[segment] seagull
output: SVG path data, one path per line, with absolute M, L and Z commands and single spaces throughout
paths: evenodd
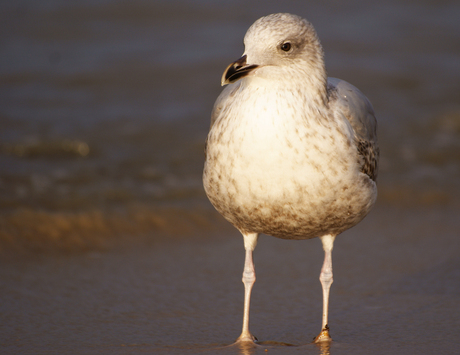
M 372 104 L 358 89 L 343 80 L 327 77 L 322 46 L 312 24 L 298 16 L 286 13 L 277 13 L 258 19 L 248 30 L 244 38 L 245 50 L 241 58 L 230 64 L 224 72 L 221 81 L 222 86 L 227 85 L 215 102 L 211 116 L 211 125 L 206 141 L 203 183 L 208 198 L 217 211 L 240 231 L 244 238 L 245 260 L 242 280 L 245 288 L 243 326 L 238 342 L 254 342 L 258 340 L 249 332 L 249 315 L 251 291 L 256 279 L 253 258 L 253 253 L 261 233 L 284 239 L 299 240 L 320 237 L 325 255 L 319 278 L 323 293 L 322 330 L 313 342 L 331 342 L 328 323 L 329 292 L 333 279 L 331 254 L 336 236 L 360 222 L 368 213 L 376 200 L 379 150 L 376 133 L 377 124 Z

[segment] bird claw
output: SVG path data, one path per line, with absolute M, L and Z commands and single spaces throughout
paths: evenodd
M 258 342 L 258 339 L 250 333 L 249 332 L 247 333 L 242 333 L 239 338 L 235 341 L 238 343 L 243 342 L 250 342 L 254 343 Z
M 321 331 L 319 335 L 318 336 L 314 338 L 313 342 L 315 343 L 330 342 L 332 341 L 332 337 L 331 339 L 329 332 L 329 328 L 327 324 Z

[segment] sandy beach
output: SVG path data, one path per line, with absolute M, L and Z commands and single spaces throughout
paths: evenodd
M 396 207 L 379 205 L 361 224 L 340 236 L 333 254 L 335 279 L 332 287 L 330 316 L 331 334 L 334 340 L 328 350 L 310 343 L 320 327 L 321 307 L 321 291 L 318 277 L 322 260 L 320 240 L 286 241 L 266 236 L 261 237 L 255 256 L 258 273 L 254 293 L 251 327 L 261 343 L 254 348 L 244 349 L 231 345 L 239 334 L 242 311 L 243 287 L 241 280 L 243 249 L 241 237 L 224 226 L 222 233 L 213 231 L 203 235 L 191 235 L 139 241 L 136 246 L 128 245 L 108 251 L 91 251 L 71 254 L 37 255 L 2 263 L 0 271 L 2 302 L 1 308 L 2 322 L 0 327 L 2 352 L 10 354 L 63 353 L 110 354 L 143 353 L 168 354 L 254 354 L 267 352 L 277 354 L 328 354 L 453 353 L 459 345 L 457 334 L 460 316 L 458 306 L 460 292 L 458 252 L 460 248 L 458 211 L 442 208 L 415 208 L 402 210 Z

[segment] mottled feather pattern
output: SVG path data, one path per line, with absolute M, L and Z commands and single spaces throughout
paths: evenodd
M 322 329 L 314 342 L 330 342 L 328 319 L 328 306 L 329 290 L 333 280 L 331 253 L 335 237 L 360 222 L 370 210 L 378 196 L 376 183 L 379 153 L 376 131 L 377 123 L 371 102 L 356 88 L 341 79 L 327 78 L 321 45 L 312 25 L 307 21 L 292 14 L 273 14 L 257 20 L 249 29 L 244 39 L 245 51 L 241 57 L 226 68 L 221 80 L 222 85 L 230 84 L 217 99 L 211 117 L 211 125 L 205 148 L 206 160 L 203 175 L 203 182 L 206 194 L 216 209 L 243 234 L 246 253 L 243 280 L 245 287 L 245 302 L 242 333 L 236 342 L 252 342 L 257 339 L 249 332 L 249 306 L 251 290 L 255 280 L 255 270 L 252 255 L 260 232 L 284 239 L 306 239 L 320 237 L 326 257 L 320 275 L 323 292 L 323 306 Z
M 379 150 L 376 131 L 377 127 L 377 123 L 372 105 L 364 95 L 354 86 L 342 80 L 333 78 L 328 78 L 327 92 L 328 92 L 329 105 L 339 107 L 341 111 L 352 127 L 358 152 L 358 163 L 361 167 L 361 172 L 369 176 L 371 180 L 376 181 L 378 173 Z
M 358 152 L 362 158 L 360 162 L 361 166 L 361 171 L 370 177 L 373 181 L 377 180 L 378 173 L 378 169 L 379 149 L 376 145 L 375 142 L 371 141 L 360 140 L 357 142 L 358 146 Z

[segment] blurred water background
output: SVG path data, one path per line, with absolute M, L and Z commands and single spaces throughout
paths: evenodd
M 445 235 L 454 235 L 459 208 L 460 182 L 460 2 L 444 0 L 400 1 L 265 1 L 97 0 L 18 0 L 0 2 L 0 250 L 3 256 L 57 253 L 59 258 L 73 252 L 106 250 L 120 241 L 154 240 L 161 237 L 170 241 L 222 231 L 237 234 L 213 209 L 205 197 L 201 181 L 205 142 L 212 106 L 221 89 L 219 79 L 226 66 L 243 53 L 242 39 L 248 27 L 259 17 L 276 12 L 291 12 L 306 18 L 315 26 L 325 50 L 328 75 L 346 80 L 359 88 L 373 103 L 378 118 L 381 161 L 377 210 L 371 222 L 380 218 L 407 216 L 407 220 L 380 222 L 377 228 L 399 234 L 396 224 L 417 228 L 417 233 L 436 233 L 439 226 L 424 227 L 431 220 L 441 224 Z M 64 258 L 42 267 L 30 266 L 29 280 L 47 276 L 71 262 Z M 11 275 L 2 269 L 4 286 L 23 280 L 21 263 Z M 4 294 L 3 304 L 15 305 L 15 285 Z M 168 250 L 177 262 L 183 258 L 197 267 L 183 248 L 181 253 Z M 388 242 L 387 246 L 402 264 L 408 258 Z M 4 323 L 14 325 L 16 315 L 4 310 Z M 459 262 L 446 263 L 452 277 Z M 455 249 L 453 237 L 441 245 Z M 240 268 L 238 260 L 235 288 L 239 286 Z M 204 262 L 210 256 L 202 249 L 200 256 Z M 38 323 L 43 315 L 38 312 L 32 322 Z M 430 252 L 431 244 L 427 241 L 423 250 Z M 31 320 L 25 316 L 20 322 L 27 325 Z M 414 236 L 408 229 L 409 240 L 415 242 Z M 167 266 L 170 261 L 156 254 Z M 422 209 L 430 216 L 413 212 Z M 91 276 L 94 268 L 83 272 Z M 108 264 L 117 265 L 116 257 Z M 36 339 L 46 339 L 44 332 Z M 224 306 L 220 316 L 227 314 Z
M 435 1 L 333 2 L 318 4 L 297 1 L 257 3 L 213 1 L 37 1 L 19 0 L 0 4 L 0 199 L 1 223 L 0 246 L 41 249 L 51 237 L 51 244 L 72 240 L 66 248 L 85 246 L 89 235 L 109 237 L 119 233 L 139 234 L 160 228 L 176 227 L 183 219 L 203 223 L 214 215 L 201 210 L 209 208 L 201 184 L 203 149 L 213 102 L 221 90 L 219 81 L 223 68 L 243 52 L 242 39 L 247 28 L 260 16 L 279 11 L 293 12 L 309 19 L 315 26 L 325 49 L 328 74 L 351 82 L 368 96 L 377 111 L 381 149 L 381 169 L 379 183 L 379 201 L 397 204 L 445 204 L 458 202 L 460 178 L 460 63 L 460 4 L 454 1 Z

